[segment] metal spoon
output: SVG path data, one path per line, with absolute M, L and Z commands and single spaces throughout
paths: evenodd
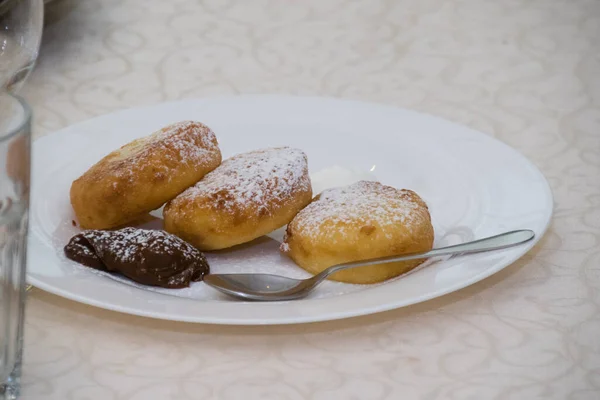
M 243 274 L 210 274 L 204 277 L 204 282 L 210 286 L 228 295 L 246 300 L 267 301 L 277 301 L 298 299 L 304 297 L 331 274 L 339 271 L 356 267 L 392 262 L 426 258 L 455 254 L 468 254 L 502 249 L 528 242 L 536 236 L 532 230 L 517 230 L 478 240 L 451 246 L 439 248 L 424 252 L 357 261 L 333 266 L 310 278 L 302 280 L 277 275 L 257 273 Z

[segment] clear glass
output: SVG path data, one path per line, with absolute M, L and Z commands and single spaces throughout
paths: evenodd
M 30 110 L 24 101 L 6 92 L 0 92 L 0 400 L 13 399 L 18 398 L 21 365 L 25 290 L 26 254 L 26 244 L 28 221 L 30 169 Z
M 44 5 L 43 0 L 0 0 L 0 90 L 6 90 L 16 92 L 21 86 L 33 68 L 38 55 L 43 26 L 43 13 Z

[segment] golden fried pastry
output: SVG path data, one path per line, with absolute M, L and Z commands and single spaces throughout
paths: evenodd
M 201 250 L 217 250 L 247 242 L 266 234 L 286 224 L 305 206 L 311 201 L 312 193 L 306 155 L 300 150 L 285 147 L 259 150 L 237 155 L 226 160 L 217 168 L 192 187 L 188 189 L 167 204 L 164 210 L 165 229 L 194 245 Z
M 221 155 L 215 135 L 207 126 L 197 122 L 185 121 L 168 126 L 146 137 L 135 140 L 106 156 L 93 166 L 72 184 L 70 192 L 71 203 L 82 229 L 106 229 L 120 226 L 138 219 L 144 214 L 159 207 L 198 181 L 221 163 Z
M 298 213 L 288 226 L 281 251 L 291 257 L 299 266 L 312 273 L 316 274 L 333 265 L 366 259 L 430 250 L 433 244 L 434 234 L 427 206 L 417 194 L 409 190 L 400 190 L 375 182 L 361 181 L 350 186 L 326 190 L 316 197 L 308 206 Z M 330 279 L 350 283 L 359 283 L 363 284 L 380 282 L 410 271 L 424 261 L 414 260 L 361 267 L 345 270 L 332 275 Z

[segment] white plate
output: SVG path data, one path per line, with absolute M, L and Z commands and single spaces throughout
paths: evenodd
M 512 249 L 439 261 L 399 279 L 375 286 L 365 286 L 326 282 L 311 298 L 290 302 L 266 303 L 243 302 L 227 299 L 202 283 L 194 284 L 191 289 L 163 291 L 174 295 L 160 293 L 115 280 L 67 260 L 62 253 L 63 245 L 79 230 L 71 225 L 73 217 L 68 195 L 71 182 L 102 156 L 137 137 L 144 136 L 167 124 L 186 119 L 200 120 L 210 126 L 218 136 L 224 156 L 262 147 L 285 145 L 301 148 L 308 154 L 311 172 L 333 165 L 374 172 L 382 183 L 417 191 L 428 203 L 435 222 L 437 244 L 483 237 L 514 229 L 527 228 L 534 230 L 539 240 L 547 228 L 552 212 L 552 199 L 548 184 L 538 169 L 516 151 L 488 136 L 438 118 L 386 106 L 342 100 L 277 96 L 240 96 L 185 101 L 122 111 L 77 124 L 37 140 L 33 147 L 33 172 L 28 281 L 39 288 L 81 302 L 126 313 L 171 320 L 228 324 L 286 324 L 336 319 L 378 312 L 424 301 L 465 287 L 499 271 L 527 252 L 536 242 Z M 277 252 L 277 242 L 267 238 L 255 243 L 209 259 L 213 273 L 240 270 L 286 273 L 290 276 L 303 276 L 303 271 Z

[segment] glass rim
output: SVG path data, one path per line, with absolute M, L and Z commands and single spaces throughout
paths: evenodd
M 25 100 L 21 97 L 15 94 L 9 92 L 5 92 L 0 91 L 0 97 L 6 96 L 14 100 L 19 103 L 23 110 L 24 114 L 22 119 L 15 128 L 8 130 L 5 132 L 0 132 L 0 143 L 10 139 L 19 134 L 31 121 L 32 111 L 30 107 Z

